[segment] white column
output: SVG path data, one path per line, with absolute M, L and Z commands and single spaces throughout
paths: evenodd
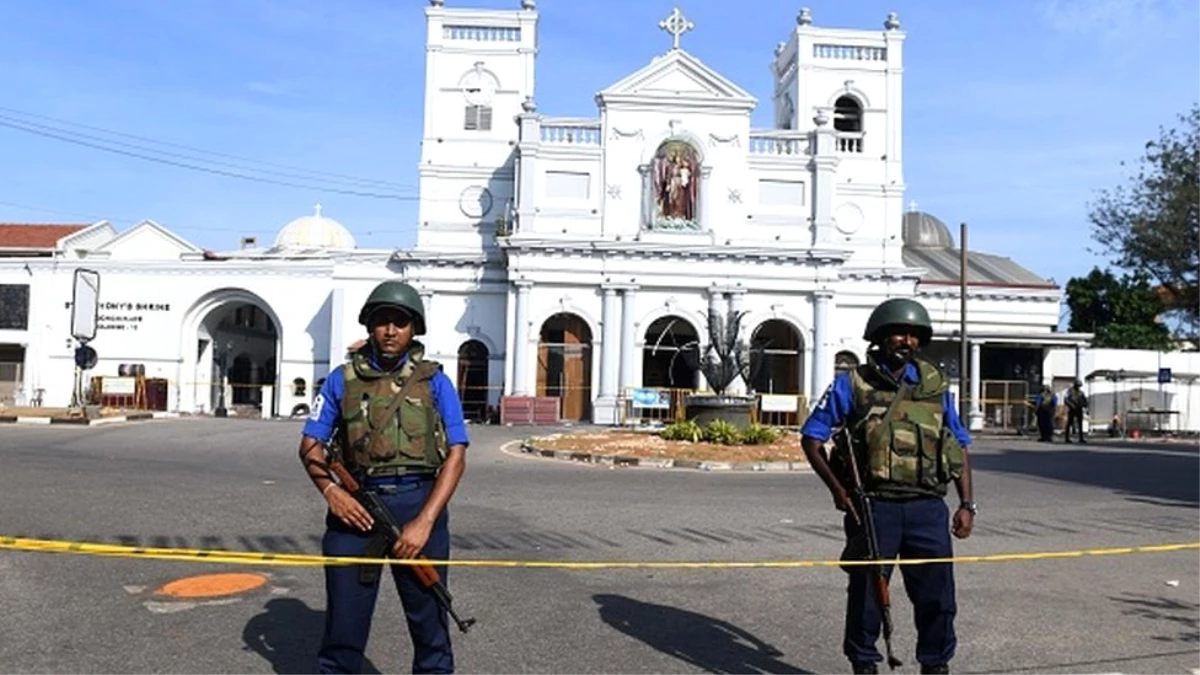
M 600 373 L 599 394 L 594 406 L 594 422 L 598 424 L 618 424 L 619 420 L 616 390 L 621 356 L 618 343 L 620 334 L 620 328 L 618 315 L 619 311 L 616 288 L 607 285 L 603 290 L 600 362 Z
M 814 120 L 818 127 L 813 133 L 815 152 L 812 160 L 813 174 L 813 205 L 812 209 L 813 229 L 813 243 L 817 246 L 833 244 L 836 233 L 833 213 L 836 173 L 839 161 L 835 148 L 836 132 L 829 124 L 829 117 L 822 108 Z
M 517 281 L 516 286 L 516 301 L 514 333 L 514 343 L 512 347 L 513 361 L 513 381 L 512 394 L 516 396 L 529 396 L 533 393 L 530 389 L 528 375 L 529 337 L 530 283 Z
M 619 379 L 621 391 L 627 390 L 638 387 L 638 383 L 634 381 L 634 363 L 637 356 L 635 349 L 635 318 L 636 290 L 632 288 L 625 288 L 622 298 Z
M 330 326 L 328 352 L 329 365 L 327 373 L 343 362 L 347 343 L 344 333 L 345 323 L 345 288 L 337 287 L 332 290 L 330 306 Z
M 518 150 L 520 175 L 517 180 L 518 190 L 516 205 L 517 221 L 516 231 L 527 234 L 535 229 L 536 207 L 535 192 L 538 167 L 537 161 L 540 148 L 540 129 L 541 119 L 531 97 L 523 105 L 523 113 L 518 116 L 519 132 Z
M 434 294 L 432 290 L 422 288 L 419 292 L 424 308 L 425 315 L 424 318 L 427 335 L 422 338 L 428 350 L 435 341 L 434 338 L 436 334 L 434 327 L 433 314 L 434 310 L 433 305 L 433 300 Z M 457 350 L 457 345 L 452 347 Z M 445 346 L 450 347 L 450 345 Z
M 1082 357 L 1083 355 L 1082 347 L 1080 345 L 1076 345 L 1075 350 L 1074 377 L 1077 380 L 1082 381 L 1083 377 Z
M 620 327 L 618 316 L 619 312 L 617 293 L 617 289 L 612 287 L 604 287 L 603 292 L 602 319 L 602 344 L 599 397 L 615 397 L 620 359 L 619 345 Z
M 981 343 L 972 341 L 970 345 L 970 378 L 971 402 L 968 422 L 969 430 L 978 431 L 982 430 L 984 421 L 981 397 L 982 390 L 981 371 Z
M 830 353 L 830 312 L 833 292 L 822 290 L 813 293 L 814 311 L 813 325 L 814 331 L 811 369 L 813 401 L 819 399 L 833 380 L 834 366 L 833 359 Z

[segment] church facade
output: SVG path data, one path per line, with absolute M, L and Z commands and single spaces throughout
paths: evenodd
M 378 281 L 399 276 L 415 284 L 427 304 L 427 350 L 457 379 L 470 412 L 495 408 L 504 396 L 557 397 L 562 419 L 620 423 L 635 390 L 705 389 L 695 358 L 709 346 L 708 313 L 737 313 L 741 337 L 758 348 L 747 379 L 734 388 L 813 402 L 838 369 L 862 361 L 867 346 L 860 333 L 872 308 L 888 297 L 914 297 L 927 305 L 936 325 L 931 354 L 952 372 L 968 368 L 976 402 L 986 381 L 1022 382 L 1029 390 L 1046 377 L 1047 348 L 1082 345 L 1088 336 L 1056 333 L 1062 289 L 1004 257 L 967 253 L 970 360 L 959 364 L 959 253 L 949 228 L 933 216 L 905 208 L 902 132 L 903 32 L 894 13 L 873 30 L 821 29 L 803 9 L 769 57 L 774 99 L 762 102 L 684 49 L 692 24 L 678 9 L 661 22 L 664 50 L 640 69 L 596 94 L 592 115 L 560 118 L 539 109 L 535 87 L 539 17 L 532 0 L 511 11 L 459 9 L 435 0 L 424 10 L 428 29 L 417 242 L 411 250 L 359 250 L 344 227 L 319 212 L 286 225 L 272 246 L 205 252 L 152 222 L 118 235 L 106 222 L 68 233 L 39 253 L 0 253 L 0 285 L 26 285 L 29 308 L 23 323 L 0 326 L 0 345 L 21 346 L 21 397 L 65 405 L 71 379 L 70 300 L 74 268 L 95 269 L 101 277 L 97 375 L 135 361 L 162 380 L 169 409 L 210 412 L 224 398 L 284 415 L 308 402 L 314 386 L 362 335 L 356 309 Z M 751 127 L 751 112 L 770 105 L 775 125 L 765 130 Z

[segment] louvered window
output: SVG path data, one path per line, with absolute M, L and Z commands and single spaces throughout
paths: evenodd
M 492 109 L 488 106 L 467 106 L 465 109 L 464 130 L 474 130 L 487 131 L 491 129 L 492 121 Z

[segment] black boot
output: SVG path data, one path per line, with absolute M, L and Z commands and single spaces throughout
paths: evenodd
M 877 675 L 878 671 L 877 664 L 874 662 L 852 662 L 852 671 L 857 675 Z
M 949 664 L 939 664 L 937 665 L 922 665 L 920 671 L 923 675 L 927 674 L 932 675 L 946 675 L 950 673 Z

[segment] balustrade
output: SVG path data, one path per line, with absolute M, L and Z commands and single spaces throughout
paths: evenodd
M 540 129 L 540 139 L 541 143 L 554 144 L 587 145 L 597 146 L 601 144 L 601 127 L 598 121 L 582 121 L 578 122 L 543 120 Z
M 841 60 L 874 61 L 887 61 L 887 49 L 882 47 L 829 44 L 813 44 L 813 56 L 817 58 Z
M 759 156 L 771 156 L 798 157 L 807 156 L 810 152 L 810 144 L 808 132 L 785 130 L 783 131 L 774 131 L 752 132 L 749 138 L 749 154 Z
M 475 26 L 455 25 L 444 25 L 443 30 L 443 38 L 450 40 L 462 40 L 492 42 L 521 42 L 521 29 L 516 27 Z

